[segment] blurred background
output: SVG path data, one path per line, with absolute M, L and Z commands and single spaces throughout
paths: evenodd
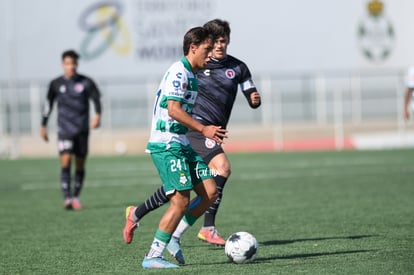
M 91 77 L 97 82 L 102 93 L 103 109 L 102 127 L 91 134 L 90 145 L 92 154 L 134 154 L 143 153 L 148 138 L 153 102 L 160 79 L 168 67 L 182 55 L 182 37 L 188 29 L 215 18 L 229 20 L 232 29 L 229 53 L 244 61 L 249 67 L 262 98 L 262 106 L 256 110 L 250 109 L 243 95 L 239 95 L 235 104 L 229 126 L 230 138 L 225 145 L 228 151 L 274 151 L 366 149 L 414 147 L 414 128 L 402 118 L 406 73 L 410 65 L 414 65 L 414 30 L 411 23 L 414 2 L 401 0 L 366 1 L 356 0 L 341 1 L 319 0 L 308 1 L 292 0 L 221 1 L 175 0 L 127 0 L 121 1 L 87 0 L 81 1 L 59 0 L 26 1 L 22 0 L 1 0 L 0 5 L 0 158 L 10 158 L 57 155 L 56 140 L 56 105 L 48 126 L 51 142 L 44 144 L 39 134 L 41 114 L 49 82 L 61 74 L 61 53 L 67 49 L 76 49 L 81 55 L 78 71 Z

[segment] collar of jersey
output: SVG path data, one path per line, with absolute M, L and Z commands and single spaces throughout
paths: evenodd
M 68 78 L 64 75 L 63 74 L 63 79 L 68 80 L 74 80 L 78 78 L 78 74 L 76 73 L 73 77 L 69 78 Z
M 191 72 L 193 72 L 191 65 L 188 60 L 184 55 L 181 59 L 181 61 L 184 65 L 185 68 Z
M 221 59 L 217 59 L 213 57 L 210 57 L 211 61 L 213 61 L 219 63 L 223 62 L 227 60 L 228 56 L 224 57 L 226 58 Z

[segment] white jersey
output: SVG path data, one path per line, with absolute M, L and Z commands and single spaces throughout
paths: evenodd
M 188 130 L 189 129 L 168 115 L 168 100 L 173 100 L 181 102 L 182 108 L 189 115 L 196 99 L 198 88 L 198 82 L 196 76 L 192 71 L 191 65 L 185 57 L 182 57 L 181 60 L 175 63 L 169 68 L 160 84 L 155 101 L 154 105 L 150 139 L 149 140 L 146 151 L 151 153 L 168 150 L 171 142 L 177 142 L 185 146 L 190 143 L 185 135 Z
M 407 74 L 406 83 L 407 88 L 412 89 L 414 89 L 414 66 L 412 67 L 410 67 Z M 414 92 L 411 98 L 411 110 L 414 110 Z
M 411 89 L 414 89 L 414 66 L 412 67 L 410 67 L 408 71 L 406 82 L 406 86 Z

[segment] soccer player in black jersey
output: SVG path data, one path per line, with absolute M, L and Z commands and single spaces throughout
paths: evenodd
M 192 110 L 192 117 L 204 125 L 218 125 L 225 129 L 228 123 L 239 85 L 251 108 L 258 108 L 261 103 L 261 98 L 254 84 L 248 67 L 241 61 L 232 56 L 227 54 L 227 47 L 230 41 L 230 28 L 228 22 L 218 19 L 206 23 L 204 27 L 212 33 L 215 41 L 211 60 L 204 69 L 198 72 L 199 92 Z M 231 171 L 229 161 L 220 144 L 191 130 L 186 134 L 192 147 L 205 161 L 215 175 L 215 180 L 217 185 L 218 197 L 214 204 L 206 211 L 204 224 L 198 234 L 198 238 L 211 244 L 223 246 L 225 242 L 220 236 L 215 226 L 215 219 L 223 194 L 223 189 Z M 142 204 L 135 208 L 135 221 L 134 226 L 123 229 L 132 235 L 134 230 L 139 226 L 139 220 L 149 212 L 169 201 L 161 186 L 151 197 Z M 179 243 L 180 236 L 190 227 L 182 220 L 173 235 L 167 249 L 180 263 L 184 263 Z
M 64 208 L 79 210 L 83 208 L 79 200 L 80 192 L 82 188 L 85 175 L 85 162 L 88 151 L 88 142 L 89 128 L 98 128 L 100 124 L 101 105 L 100 98 L 100 93 L 96 85 L 93 80 L 83 75 L 77 73 L 77 68 L 79 56 L 74 50 L 67 50 L 62 55 L 62 66 L 64 74 L 50 82 L 49 88 L 44 109 L 40 132 L 43 139 L 48 143 L 48 137 L 46 126 L 55 101 L 57 102 L 58 116 L 57 114 L 58 128 L 58 148 L 60 156 L 61 170 L 61 187 L 64 198 Z M 72 155 L 75 155 L 76 159 L 73 194 L 71 191 L 71 169 Z M 96 114 L 89 123 L 89 102 L 90 98 L 94 104 Z

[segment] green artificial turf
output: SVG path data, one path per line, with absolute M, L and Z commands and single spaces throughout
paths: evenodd
M 198 241 L 196 235 L 201 224 L 201 219 L 183 236 L 182 245 L 187 264 L 178 270 L 143 270 L 140 265 L 143 257 L 150 245 L 159 220 L 166 205 L 143 218 L 132 245 L 123 244 L 122 235 L 125 206 L 142 202 L 159 186 L 160 182 L 149 156 L 125 157 L 92 157 L 88 160 L 86 182 L 81 198 L 85 209 L 77 212 L 63 210 L 59 182 L 59 164 L 57 159 L 0 160 L 0 274 L 129 274 L 133 273 L 172 274 L 414 274 L 414 150 L 397 150 L 392 151 L 364 151 L 305 153 L 233 154 L 229 156 L 232 166 L 232 175 L 225 188 L 224 197 L 217 219 L 217 227 L 224 238 L 237 231 L 249 231 L 259 240 L 259 253 L 255 263 L 240 265 L 228 263 L 224 250 Z

